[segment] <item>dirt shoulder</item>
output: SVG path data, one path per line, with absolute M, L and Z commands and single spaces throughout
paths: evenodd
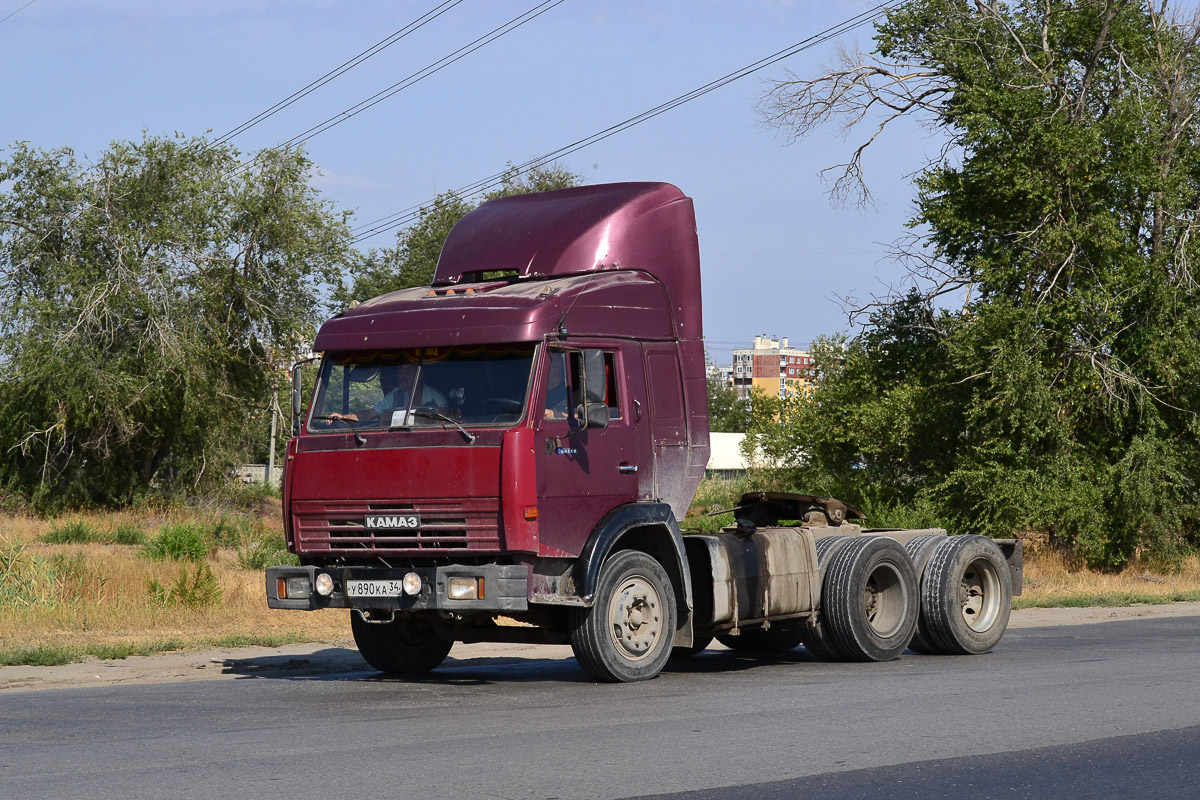
M 116 660 L 92 660 L 58 667 L 0 666 L 0 693 L 75 688 L 93 688 L 117 685 L 239 679 L 261 677 L 304 677 L 369 672 L 351 641 L 328 644 L 299 644 L 274 648 L 260 647 L 231 648 L 194 652 L 180 652 Z M 1168 605 L 1149 605 L 1115 608 L 1038 608 L 1013 611 L 1010 628 L 1022 628 L 1092 624 L 1123 620 L 1200 615 L 1200 603 L 1177 603 Z M 571 657 L 570 647 L 481 643 L 455 646 L 449 663 L 494 664 L 527 659 L 561 659 Z

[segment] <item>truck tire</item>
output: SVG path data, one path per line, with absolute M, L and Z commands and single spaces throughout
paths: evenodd
M 922 535 L 914 538 L 905 544 L 905 549 L 913 562 L 919 585 L 923 588 L 925 569 L 933 552 L 941 544 L 947 541 L 947 537 L 939 535 Z M 923 654 L 936 654 L 938 650 L 929 637 L 926 627 L 924 606 L 918 616 L 918 625 L 908 649 Z
M 838 661 L 843 659 L 829 638 L 823 618 L 823 610 L 818 608 L 817 613 L 800 623 L 800 638 L 810 656 L 821 661 Z M 818 539 L 815 544 L 818 560 L 818 581 L 823 587 L 828 565 L 833 555 L 850 541 L 850 537 L 840 536 L 831 536 Z
M 822 609 L 828 636 L 839 654 L 849 661 L 887 661 L 897 658 L 911 642 L 919 614 L 919 594 L 917 577 L 911 559 L 897 541 L 880 535 L 852 539 L 832 556 L 824 581 Z
M 418 675 L 429 671 L 442 664 L 454 642 L 439 638 L 426 621 L 416 617 L 398 615 L 389 623 L 369 623 L 356 611 L 351 611 L 351 626 L 355 642 L 363 658 L 373 667 L 383 672 L 401 675 Z
M 768 629 L 758 628 L 743 630 L 739 635 L 721 634 L 716 637 L 720 643 L 734 650 L 767 653 L 779 653 L 788 652 L 801 644 L 800 624 L 793 622 L 780 622 L 772 624 Z
M 602 567 L 593 604 L 590 608 L 572 609 L 570 619 L 570 640 L 575 657 L 586 672 L 596 680 L 607 682 L 628 682 L 650 679 L 658 675 L 671 655 L 676 626 L 675 593 L 667 573 L 657 561 L 643 552 L 628 550 L 613 554 Z
M 921 614 L 928 639 L 937 654 L 981 654 L 993 648 L 1001 639 L 1009 621 L 1012 601 L 1012 579 L 1007 563 L 999 547 L 987 537 L 975 535 L 952 536 L 935 549 L 927 564 L 921 592 Z

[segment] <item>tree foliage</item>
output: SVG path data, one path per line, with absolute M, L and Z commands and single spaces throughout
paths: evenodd
M 904 248 L 916 289 L 869 304 L 864 332 L 848 341 L 827 340 L 816 347 L 822 387 L 767 444 L 795 463 L 794 479 L 882 510 L 904 506 L 967 531 L 1007 535 L 1026 530 L 1043 531 L 1096 564 L 1118 564 L 1138 555 L 1170 560 L 1197 544 L 1199 533 L 1200 290 L 1194 274 L 1200 209 L 1200 36 L 1195 22 L 1172 16 L 1166 6 L 1128 0 L 914 0 L 892 11 L 878 28 L 873 54 L 843 53 L 839 64 L 816 78 L 780 81 L 764 99 L 770 118 L 798 138 L 827 123 L 878 123 L 845 164 L 833 168 L 835 194 L 864 197 L 863 156 L 893 120 L 913 116 L 945 136 L 946 147 L 917 173 L 913 237 Z
M 227 146 L 211 147 L 201 140 L 146 137 L 141 142 L 117 142 L 93 162 L 82 162 L 67 148 L 45 152 L 19 142 L 0 163 L 0 359 L 6 370 L 0 385 L 0 479 L 9 492 L 46 507 L 123 503 L 151 491 L 189 490 L 208 480 L 225 479 L 229 465 L 244 455 L 252 421 L 261 428 L 282 366 L 308 341 L 321 314 L 320 291 L 351 256 L 349 229 L 309 185 L 310 161 L 297 151 L 262 151 L 247 169 L 239 167 L 238 153 Z
M 707 388 L 710 431 L 743 433 L 747 431 L 750 421 L 750 405 L 748 399 L 739 399 L 735 390 L 722 382 L 717 378 L 710 375 L 707 380 Z
M 430 285 L 442 247 L 454 224 L 479 205 L 450 191 L 436 196 L 430 205 L 421 207 L 412 223 L 398 232 L 395 246 L 372 251 L 354 270 L 347 284 L 336 293 L 336 299 L 344 305 L 405 288 Z M 511 166 L 502 178 L 500 186 L 483 194 L 480 203 L 501 197 L 573 187 L 581 184 L 582 176 L 556 164 L 533 168 L 523 173 Z
M 710 376 L 708 382 L 709 427 L 711 431 L 722 432 L 745 433 L 757 424 L 766 425 L 778 421 L 783 401 L 757 388 L 751 390 L 749 397 L 741 398 L 735 389 Z

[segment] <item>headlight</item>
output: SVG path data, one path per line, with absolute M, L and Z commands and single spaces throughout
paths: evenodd
M 327 573 L 317 573 L 314 583 L 316 593 L 323 597 L 327 597 L 331 595 L 334 588 L 333 578 Z
M 479 595 L 478 580 L 473 577 L 449 577 L 447 590 L 449 599 L 454 600 L 473 600 L 478 599 Z
M 422 581 L 420 576 L 414 572 L 410 572 L 405 575 L 403 579 L 403 590 L 407 595 L 414 596 L 420 593 L 422 586 Z
M 288 599 L 305 599 L 310 597 L 312 592 L 311 585 L 307 577 L 291 577 L 278 580 L 284 591 L 280 592 L 280 597 Z

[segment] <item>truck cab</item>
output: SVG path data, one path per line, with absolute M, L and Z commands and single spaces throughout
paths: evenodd
M 313 348 L 322 354 L 315 393 L 287 451 L 284 479 L 285 528 L 289 549 L 300 557 L 301 567 L 268 570 L 268 601 L 277 608 L 349 607 L 359 644 L 398 625 L 461 640 L 529 637 L 528 626 L 496 624 L 496 617 L 534 622 L 538 640 L 567 640 L 573 611 L 592 607 L 601 564 L 614 549 L 637 548 L 668 574 L 674 619 L 657 634 L 667 646 L 691 643 L 689 578 L 679 526 L 708 460 L 707 406 L 700 308 L 700 268 L 692 201 L 668 183 L 631 183 L 577 188 L 490 201 L 460 220 L 446 241 L 431 286 L 398 291 L 358 305 L 322 325 Z

